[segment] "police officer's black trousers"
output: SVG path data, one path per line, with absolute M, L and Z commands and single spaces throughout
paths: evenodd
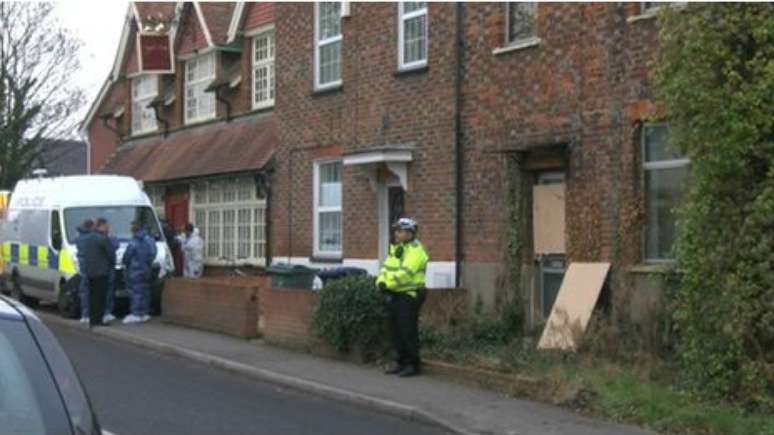
M 89 314 L 89 322 L 90 326 L 98 325 L 102 324 L 103 315 L 105 314 L 106 297 L 108 289 L 108 276 L 88 277 L 88 298 L 89 304 L 88 308 Z
M 396 293 L 390 292 L 387 306 L 389 317 L 389 321 L 394 349 L 397 354 L 396 363 L 401 366 L 413 365 L 418 367 L 420 362 L 419 353 L 418 322 L 418 316 L 421 303 L 415 298 L 406 294 Z

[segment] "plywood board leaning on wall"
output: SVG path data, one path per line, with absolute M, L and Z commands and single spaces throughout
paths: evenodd
M 571 263 L 564 277 L 562 284 L 538 345 L 539 349 L 556 349 L 569 350 L 577 348 L 579 338 L 585 332 L 609 271 L 611 263 Z
M 539 185 L 533 186 L 533 216 L 534 250 L 535 254 L 565 254 L 565 183 L 558 184 Z

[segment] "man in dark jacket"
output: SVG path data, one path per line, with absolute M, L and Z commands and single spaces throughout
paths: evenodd
M 91 219 L 85 219 L 81 225 L 77 229 L 79 236 L 75 239 L 75 244 L 77 248 L 77 258 L 79 266 L 80 277 L 79 288 L 80 314 L 80 323 L 89 323 L 88 299 L 89 295 L 88 290 L 87 275 L 85 271 L 85 261 L 83 257 L 83 253 L 82 244 L 85 239 L 85 235 L 94 230 L 94 221 Z
M 79 265 L 86 273 L 88 284 L 88 310 L 90 326 L 102 325 L 109 276 L 116 263 L 115 251 L 106 234 L 108 223 L 106 219 L 100 218 L 96 221 L 95 230 L 85 234 L 79 244 L 79 257 L 83 260 Z
M 106 324 L 115 320 L 115 316 L 112 313 L 114 309 L 115 286 L 116 268 L 112 268 L 108 276 L 108 283 L 105 306 L 105 311 L 101 321 Z M 114 252 L 117 252 L 120 246 L 120 243 L 118 239 L 110 234 L 110 225 L 106 224 L 101 228 L 101 232 L 108 237 Z
M 145 231 L 138 222 L 132 222 L 132 228 L 133 236 L 121 260 L 125 267 L 126 279 L 126 284 L 130 299 L 130 305 L 131 313 L 124 318 L 123 323 L 127 324 L 144 322 L 150 319 L 149 313 L 150 303 L 150 290 L 153 278 L 152 267 L 157 251 L 155 242 Z

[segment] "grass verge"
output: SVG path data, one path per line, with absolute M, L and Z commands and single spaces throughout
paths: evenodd
M 645 355 L 632 356 L 624 361 L 612 361 L 592 352 L 569 353 L 537 351 L 535 338 L 512 336 L 506 332 L 508 328 L 486 319 L 474 319 L 457 325 L 446 331 L 423 330 L 421 334 L 424 345 L 423 353 L 426 357 L 473 368 L 529 376 L 546 385 L 529 398 L 567 407 L 579 412 L 617 422 L 634 424 L 664 433 L 743 435 L 774 435 L 774 415 L 750 413 L 732 404 L 709 402 L 681 388 L 680 371 L 668 362 Z

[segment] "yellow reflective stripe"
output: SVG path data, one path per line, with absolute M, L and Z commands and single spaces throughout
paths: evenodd
M 29 263 L 29 246 L 26 244 L 20 244 L 19 247 L 19 259 L 18 263 L 21 265 L 28 265 Z
M 11 242 L 4 242 L 2 245 L 2 260 L 8 263 L 11 259 Z
M 68 274 L 77 274 L 76 268 L 69 250 L 63 249 L 59 253 L 59 266 L 58 268 L 60 272 Z
M 41 269 L 48 269 L 48 254 L 49 250 L 47 246 L 39 246 L 37 250 L 37 267 Z

